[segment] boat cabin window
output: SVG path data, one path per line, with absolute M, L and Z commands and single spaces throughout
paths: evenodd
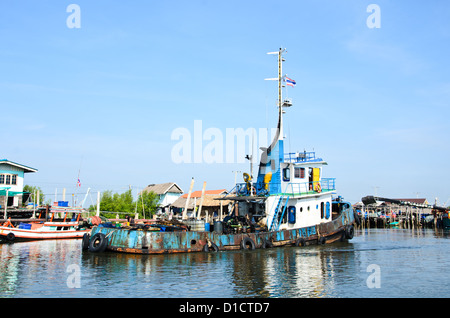
M 290 169 L 288 168 L 283 168 L 283 181 L 290 181 Z
M 294 177 L 297 178 L 303 178 L 301 179 L 305 178 L 305 168 L 295 167 L 294 170 Z
M 324 202 L 321 202 L 320 207 L 321 205 L 320 210 L 321 214 L 321 218 L 324 219 L 325 217 L 325 213 Z

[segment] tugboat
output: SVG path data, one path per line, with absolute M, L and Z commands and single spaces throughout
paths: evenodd
M 162 227 L 155 224 L 140 224 L 123 228 L 111 227 L 93 227 L 92 231 L 83 237 L 82 249 L 94 252 L 102 252 L 107 250 L 119 252 L 147 254 L 191 252 L 213 252 L 242 249 L 243 250 L 284 246 L 300 246 L 330 243 L 352 239 L 354 234 L 354 224 L 360 222 L 350 203 L 344 201 L 340 196 L 333 198 L 336 193 L 335 178 L 323 178 L 322 167 L 328 164 L 313 152 L 284 153 L 283 120 L 284 109 L 293 105 L 291 99 L 282 99 L 282 82 L 293 84 L 292 80 L 282 75 L 282 64 L 285 60 L 283 55 L 287 50 L 281 49 L 267 54 L 278 54 L 278 120 L 277 131 L 269 148 L 263 148 L 256 183 L 251 174 L 244 173 L 244 182 L 236 184 L 233 191 L 220 199 L 233 201 L 234 205 L 229 215 L 214 224 L 214 231 L 191 231 L 185 226 Z

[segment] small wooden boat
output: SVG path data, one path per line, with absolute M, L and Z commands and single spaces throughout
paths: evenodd
M 82 238 L 84 234 L 89 232 L 91 230 L 79 225 L 82 208 L 70 207 L 64 207 L 52 206 L 49 212 L 51 216 L 50 220 L 46 221 L 33 221 L 25 223 L 21 223 L 14 225 L 15 221 L 10 219 L 0 226 L 0 237 L 8 242 L 37 240 L 54 239 L 71 239 Z M 61 219 L 54 216 L 60 214 L 65 216 Z

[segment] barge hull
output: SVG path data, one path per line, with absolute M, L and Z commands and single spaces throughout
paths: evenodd
M 94 227 L 90 234 L 89 243 L 98 232 L 107 241 L 106 250 L 125 253 L 146 254 L 160 254 L 211 251 L 222 251 L 289 246 L 295 245 L 300 246 L 331 243 L 353 238 L 353 230 L 354 216 L 352 208 L 342 212 L 334 221 L 296 229 L 288 229 L 271 232 L 266 232 L 231 234 L 220 234 L 213 232 L 195 231 L 156 232 L 139 229 L 123 229 L 100 227 Z

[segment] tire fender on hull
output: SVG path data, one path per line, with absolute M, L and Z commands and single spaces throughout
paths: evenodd
M 345 232 L 345 238 L 348 239 L 352 239 L 354 235 L 354 226 L 352 225 L 350 225 L 346 227 Z
M 11 232 L 7 234 L 6 237 L 7 241 L 12 243 L 13 242 L 15 241 L 15 234 Z
M 209 241 L 204 245 L 203 250 L 205 252 L 217 252 L 219 251 L 218 246 L 214 243 L 210 241 Z
M 325 244 L 326 242 L 326 238 L 323 236 L 322 236 L 318 238 L 318 244 L 321 245 Z
M 248 250 L 253 250 L 257 247 L 256 246 L 253 240 L 249 237 L 244 237 L 241 242 L 241 249 Z
M 355 210 L 354 212 L 354 218 L 357 225 L 360 226 L 361 224 L 361 220 L 359 216 Z
M 295 242 L 295 246 L 300 247 L 302 247 L 306 245 L 306 242 L 304 238 L 300 237 L 301 238 L 297 238 Z
M 273 247 L 273 243 L 269 240 L 264 238 L 262 244 L 261 243 L 261 248 L 265 249 L 267 248 L 271 248 Z
M 82 241 L 82 250 L 88 250 L 89 248 L 90 235 L 89 233 L 85 233 L 83 236 Z
M 89 249 L 90 252 L 98 253 L 100 252 L 104 252 L 106 249 L 108 244 L 106 235 L 102 233 L 95 233 L 90 240 L 88 249 Z

